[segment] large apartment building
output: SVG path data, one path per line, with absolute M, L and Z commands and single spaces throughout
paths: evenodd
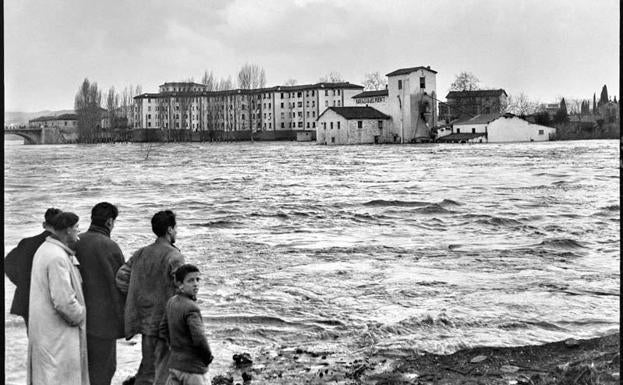
M 364 87 L 346 82 L 334 83 L 321 83 L 291 86 L 280 86 L 258 89 L 240 89 L 221 91 L 208 91 L 205 85 L 189 82 L 160 84 L 158 93 L 145 93 L 135 97 L 134 128 L 156 129 L 208 133 L 212 136 L 235 132 L 282 131 L 315 131 L 317 118 L 326 108 L 354 105 L 353 96 L 361 92 Z

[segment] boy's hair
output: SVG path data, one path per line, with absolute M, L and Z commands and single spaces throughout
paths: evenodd
M 170 210 L 164 210 L 156 213 L 151 219 L 152 231 L 159 237 L 166 235 L 168 227 L 176 227 L 176 221 L 175 214 Z
M 91 223 L 97 226 L 104 226 L 106 222 L 109 218 L 116 219 L 118 215 L 118 208 L 110 203 L 106 202 L 100 202 L 93 207 L 91 211 Z
M 50 226 L 53 226 L 54 219 L 58 214 L 62 212 L 60 209 L 54 208 L 48 208 L 45 213 L 44 217 L 45 219 L 45 223 Z
M 55 231 L 61 231 L 73 226 L 79 221 L 79 217 L 75 214 L 70 212 L 61 212 L 52 218 L 52 225 Z
M 175 281 L 179 283 L 182 283 L 186 276 L 190 273 L 196 272 L 200 272 L 198 268 L 194 265 L 190 264 L 184 264 L 182 265 L 176 269 L 174 273 Z

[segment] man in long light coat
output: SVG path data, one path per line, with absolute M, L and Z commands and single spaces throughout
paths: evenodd
M 39 248 L 34 256 L 31 280 L 29 314 L 29 334 L 27 380 L 29 385 L 89 385 L 86 339 L 86 313 L 80 274 L 77 267 L 78 262 L 69 246 L 78 240 L 78 216 L 67 211 L 57 215 L 53 222 L 54 232 Z

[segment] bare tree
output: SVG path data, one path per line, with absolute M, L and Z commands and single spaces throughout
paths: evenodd
M 204 73 L 202 80 L 202 84 L 206 85 L 206 90 L 209 91 L 213 91 L 215 90 L 216 82 L 213 75 L 212 71 L 208 72 L 207 69 Z
M 581 99 L 573 98 L 565 98 L 567 111 L 570 114 L 580 114 L 582 109 L 582 105 L 583 101 Z
M 127 88 L 127 98 L 126 117 L 128 121 L 128 126 L 133 128 L 134 124 L 134 113 L 135 105 L 134 96 L 136 96 L 135 92 L 135 88 L 131 85 Z
M 266 79 L 265 72 L 263 68 L 256 64 L 252 64 L 246 63 L 240 70 L 238 74 L 238 84 L 241 89 L 252 89 L 263 88 L 266 83 Z
M 223 78 L 220 79 L 216 85 L 216 86 L 215 90 L 219 91 L 230 90 L 234 89 L 234 85 L 231 77 L 230 75 L 227 79 Z
M 106 103 L 109 122 L 109 127 L 111 130 L 115 128 L 116 120 L 116 115 L 119 108 L 119 96 L 114 87 L 115 86 L 111 86 L 107 94 Z
M 129 109 L 133 102 L 133 100 L 131 100 L 129 91 L 127 86 L 125 86 L 122 92 L 120 99 L 120 112 L 122 116 L 122 118 L 125 118 L 125 122 L 126 126 L 127 127 L 130 121 L 129 114 Z
M 480 81 L 475 75 L 470 72 L 462 72 L 456 75 L 455 74 L 455 79 L 450 86 L 450 91 L 471 91 L 480 89 L 479 85 Z
M 292 78 L 291 78 L 287 80 L 286 81 L 284 84 L 286 86 L 293 86 L 297 84 L 297 80 Z
M 180 130 L 176 130 L 175 140 L 181 141 L 188 140 L 192 137 L 192 118 L 193 114 L 192 107 L 193 97 L 192 90 L 193 78 L 188 78 L 181 83 L 185 83 L 177 97 L 179 103 L 180 111 L 179 109 Z M 178 128 L 176 124 L 176 129 Z
M 366 73 L 363 81 L 364 89 L 367 90 L 378 90 L 385 89 L 387 82 L 385 78 L 377 71 L 370 73 Z
M 535 113 L 538 109 L 539 103 L 530 99 L 530 98 L 522 92 L 518 96 L 509 95 L 507 99 L 507 104 L 502 112 L 508 112 L 512 113 L 516 115 L 523 116 Z
M 92 143 L 96 141 L 99 127 L 100 127 L 101 107 L 101 93 L 98 89 L 97 83 L 91 83 L 85 78 L 77 93 L 75 98 L 74 109 L 77 115 L 78 130 L 79 142 Z
M 333 71 L 328 74 L 324 76 L 322 76 L 319 80 L 319 82 L 326 83 L 337 83 L 342 82 L 344 81 L 342 75 L 338 72 Z

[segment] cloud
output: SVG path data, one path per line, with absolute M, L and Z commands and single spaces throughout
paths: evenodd
M 106 2 L 91 0 L 64 0 L 60 2 L 37 0 L 6 0 L 5 5 L 5 106 L 38 105 L 41 110 L 51 103 L 73 104 L 74 91 L 85 76 L 103 86 L 122 88 L 127 84 L 143 84 L 144 90 L 153 90 L 164 81 L 200 77 L 204 70 L 212 70 L 217 77 L 235 76 L 245 62 L 260 64 L 265 68 L 269 85 L 279 84 L 290 78 L 311 83 L 330 71 L 339 71 L 346 80 L 359 83 L 366 72 L 379 71 L 384 74 L 401 67 L 427 65 L 439 71 L 437 78 L 438 93 L 445 93 L 455 73 L 472 71 L 488 86 L 505 88 L 514 93 L 522 91 L 544 100 L 557 94 L 591 93 L 605 83 L 614 88 L 619 79 L 618 54 L 619 3 L 615 0 L 588 2 L 582 0 L 522 1 L 466 0 L 393 0 L 385 2 L 368 0 L 188 0 L 175 3 L 164 0 L 111 0 Z

